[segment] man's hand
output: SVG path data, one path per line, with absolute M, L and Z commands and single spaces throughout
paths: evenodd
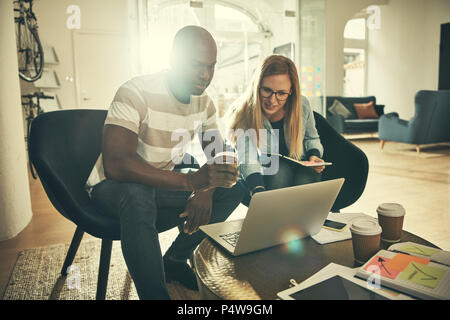
M 309 161 L 316 162 L 323 162 L 325 161 L 316 156 L 311 156 L 309 159 Z M 310 167 L 318 173 L 321 173 L 325 168 L 325 166 L 322 166 L 318 167 Z
M 214 163 L 212 164 L 206 164 L 193 174 L 189 174 L 188 178 L 188 182 L 191 187 L 192 191 L 207 190 L 218 187 L 230 188 L 237 182 L 239 173 L 238 174 L 237 164 L 229 164 L 225 163 L 221 164 Z
M 179 215 L 180 219 L 181 218 L 187 217 L 184 227 L 184 232 L 190 234 L 191 234 L 197 231 L 201 225 L 205 225 L 209 223 L 211 215 L 212 207 L 212 197 L 215 189 L 211 189 L 207 191 L 194 192 L 187 201 L 187 205 L 184 212 Z

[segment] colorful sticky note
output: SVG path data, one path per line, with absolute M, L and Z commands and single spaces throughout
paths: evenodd
M 306 84 L 304 83 L 301 84 L 301 89 L 305 89 L 306 88 Z
M 317 71 L 320 72 L 321 68 L 319 67 L 317 67 Z
M 366 266 L 364 269 L 365 270 L 370 272 L 379 274 L 380 276 L 392 279 L 396 278 L 400 272 L 396 270 L 388 269 L 387 265 L 391 260 L 391 259 L 379 256 L 375 256 Z
M 308 88 L 312 88 L 312 83 L 308 83 Z
M 303 71 L 301 72 L 306 72 L 306 67 L 304 66 L 302 66 L 301 70 Z
M 319 76 L 317 76 L 316 79 L 317 82 L 320 82 L 321 81 L 321 77 Z
M 312 72 L 313 71 L 313 67 L 309 66 L 311 67 L 308 67 L 308 72 Z
M 317 84 L 317 89 L 320 89 L 321 87 L 321 85 L 319 84 Z
M 312 92 L 310 91 L 308 91 L 307 94 L 308 97 L 312 96 Z
M 411 245 L 407 245 L 397 250 L 399 251 L 412 254 L 417 254 L 425 256 L 430 257 L 434 254 L 439 252 L 441 250 L 430 248 L 426 248 L 421 246 Z
M 387 268 L 396 270 L 400 272 L 401 272 L 412 262 L 416 262 L 424 265 L 428 264 L 430 260 L 426 258 L 418 257 L 410 255 L 399 253 L 386 265 Z
M 308 76 L 308 81 L 311 82 L 312 80 L 312 76 Z
M 320 91 L 316 91 L 316 96 L 321 96 L 321 92 Z
M 446 270 L 439 268 L 413 262 L 411 262 L 404 271 L 400 274 L 399 279 L 412 282 L 432 289 L 436 288 L 446 272 Z

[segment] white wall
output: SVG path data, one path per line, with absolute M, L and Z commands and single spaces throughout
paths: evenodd
M 74 57 L 72 35 L 72 30 L 67 29 L 66 22 L 70 15 L 66 11 L 70 5 L 76 5 L 80 7 L 81 17 L 81 27 L 80 31 L 95 30 L 128 33 L 128 15 L 127 0 L 35 0 L 33 10 L 35 11 L 38 21 L 40 39 L 43 45 L 49 45 L 54 47 L 59 60 L 59 64 L 49 66 L 56 71 L 61 84 L 60 89 L 51 89 L 46 91 L 57 93 L 62 107 L 65 108 L 77 108 L 76 92 L 76 85 Z M 28 92 L 34 89 L 27 83 L 21 80 L 22 92 Z M 73 82 L 66 80 L 66 77 L 73 77 Z M 92 48 L 92 55 L 96 53 L 95 48 Z
M 369 31 L 368 64 L 368 94 L 376 96 L 378 102 L 386 105 L 385 112 L 397 111 L 402 119 L 410 119 L 414 114 L 414 97 L 418 90 L 437 90 L 438 86 L 440 28 L 440 24 L 450 21 L 450 0 L 390 0 L 388 5 L 381 7 L 381 29 Z
M 32 217 L 30 194 L 27 172 L 25 145 L 22 133 L 22 115 L 20 111 L 20 92 L 18 76 L 18 65 L 16 51 L 15 26 L 14 26 L 12 1 L 6 1 L 0 0 L 0 7 L 0 121 L 0 241 L 14 237 L 28 225 Z
M 326 7 L 326 95 L 343 95 L 343 87 L 344 71 L 343 67 L 344 59 L 344 55 L 343 51 L 344 47 L 344 29 L 347 22 L 350 19 L 357 13 L 363 9 L 371 5 L 380 5 L 380 7 L 389 2 L 387 0 L 327 0 Z

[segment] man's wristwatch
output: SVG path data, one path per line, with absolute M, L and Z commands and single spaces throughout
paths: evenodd
M 265 187 L 261 186 L 256 186 L 250 190 L 251 197 L 252 196 L 253 196 L 255 192 L 264 191 L 265 191 Z

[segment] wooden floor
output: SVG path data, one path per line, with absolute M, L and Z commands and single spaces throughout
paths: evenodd
M 364 193 L 357 202 L 342 211 L 349 212 L 362 212 L 375 216 L 377 204 L 384 202 L 397 202 L 402 204 L 406 210 L 404 229 L 414 233 L 446 250 L 450 250 L 450 146 L 442 148 L 442 156 L 425 157 L 417 156 L 412 152 L 403 154 L 391 152 L 393 144 L 387 143 L 382 152 L 380 149 L 378 139 L 351 140 L 365 152 L 368 157 L 370 166 L 368 180 Z M 61 243 L 69 243 L 75 230 L 75 225 L 63 217 L 53 208 L 45 194 L 38 180 L 30 179 L 30 186 L 32 202 L 33 217 L 30 223 L 19 235 L 12 239 L 0 242 L 0 297 L 2 297 L 19 252 L 24 249 L 44 246 Z M 240 206 L 230 218 L 238 217 L 244 213 L 245 207 Z M 428 149 L 424 148 L 422 152 L 426 154 Z M 84 239 L 91 238 L 88 234 Z

